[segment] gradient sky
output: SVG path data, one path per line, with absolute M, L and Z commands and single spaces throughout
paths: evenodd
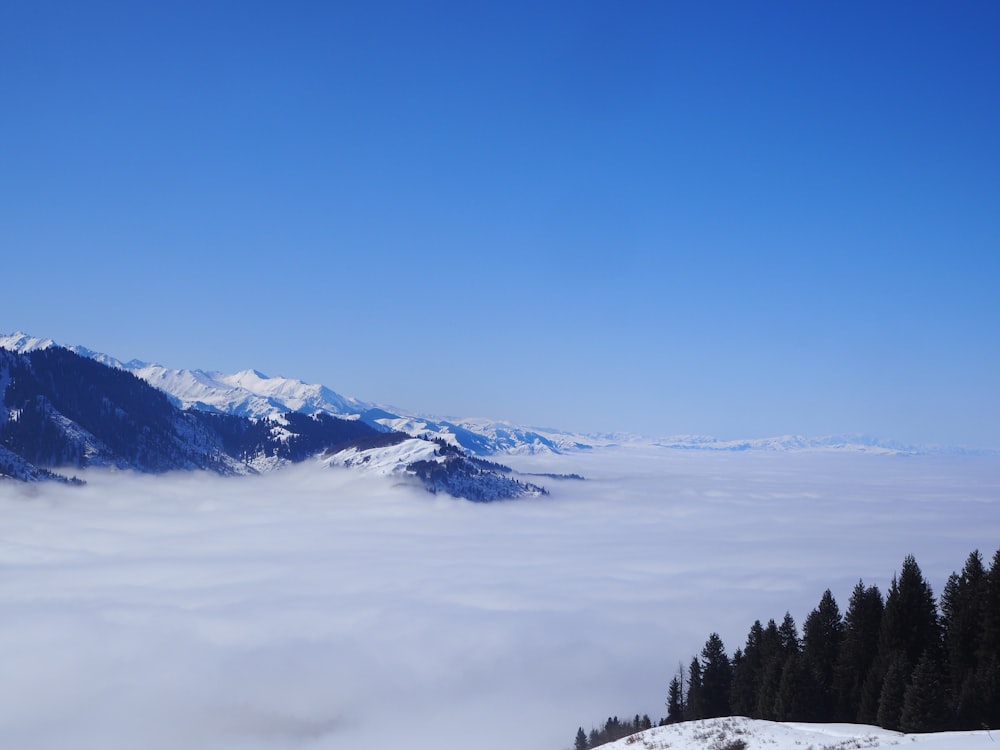
M 713 434 L 722 437 L 862 432 L 905 441 L 1000 448 L 1000 5 L 994 2 L 900 3 L 519 3 L 95 2 L 7 2 L 0 11 L 0 246 L 3 256 L 0 332 L 18 330 L 171 366 L 233 371 L 250 367 L 327 385 L 343 393 L 429 413 L 488 417 L 578 430 Z

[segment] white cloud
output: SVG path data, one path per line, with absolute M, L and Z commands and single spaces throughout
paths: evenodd
M 577 725 L 600 721 L 611 713 L 660 715 L 670 672 L 699 650 L 710 630 L 720 631 L 730 652 L 741 644 L 752 621 L 792 613 L 800 623 L 829 586 L 843 608 L 857 578 L 885 587 L 906 554 L 913 553 L 937 590 L 974 547 L 991 556 L 1000 533 L 998 459 L 774 454 L 710 455 L 646 450 L 514 459 L 522 470 L 581 472 L 589 482 L 547 480 L 551 497 L 481 506 L 342 470 L 300 466 L 260 478 L 224 479 L 191 473 L 158 478 L 92 473 L 85 488 L 0 486 L 1 644 L 5 678 L 0 683 L 0 746 L 44 748 L 344 748 L 515 748 L 555 750 L 569 745 Z

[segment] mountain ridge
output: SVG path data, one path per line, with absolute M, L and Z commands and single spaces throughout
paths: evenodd
M 155 474 L 177 470 L 207 470 L 221 475 L 252 474 L 319 457 L 332 467 L 341 451 L 359 455 L 363 464 L 369 462 L 374 449 L 407 440 L 422 447 L 418 458 L 395 455 L 385 472 L 419 484 L 428 490 L 484 502 L 494 500 L 546 494 L 543 487 L 514 478 L 507 467 L 485 463 L 446 443 L 378 430 L 356 419 L 342 419 L 320 410 L 312 414 L 293 411 L 259 418 L 179 407 L 165 394 L 131 371 L 111 365 L 58 346 L 42 346 L 23 353 L 0 347 L 0 477 L 32 481 L 54 480 L 71 481 L 56 470 L 101 467 Z
M 135 359 L 126 362 L 83 346 L 71 345 L 64 348 L 107 365 L 131 372 L 165 393 L 182 409 L 193 409 L 261 418 L 292 411 L 311 413 L 324 412 L 340 418 L 360 420 L 380 431 L 403 431 L 413 435 L 429 435 L 443 439 L 478 455 L 486 456 L 505 453 L 560 452 L 589 446 L 567 433 L 548 433 L 489 420 L 446 419 L 399 414 L 390 407 L 344 396 L 325 386 L 285 377 L 270 377 L 252 368 L 230 374 L 204 370 L 173 369 Z M 0 337 L 0 348 L 26 353 L 59 345 L 53 339 L 34 337 L 20 331 Z

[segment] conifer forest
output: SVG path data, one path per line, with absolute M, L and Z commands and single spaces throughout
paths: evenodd
M 729 655 L 718 633 L 710 633 L 701 652 L 668 680 L 663 724 L 733 715 L 776 721 L 864 723 L 907 733 L 1000 728 L 1000 549 L 987 565 L 978 549 L 969 555 L 961 571 L 951 574 L 937 600 L 913 556 L 907 556 L 885 594 L 876 586 L 857 581 L 843 614 L 829 589 L 799 627 L 788 611 L 781 620 L 752 623 L 744 645 Z M 574 739 L 574 750 L 586 750 L 646 729 L 651 722 L 636 717 L 635 721 L 611 718 L 588 733 L 580 726 Z

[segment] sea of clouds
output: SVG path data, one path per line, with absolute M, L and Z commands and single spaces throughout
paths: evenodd
M 417 486 L 310 464 L 259 477 L 227 479 L 196 473 L 156 477 L 90 472 L 85 487 L 0 483 L 0 748 L 275 750 L 287 748 L 557 750 L 570 746 L 576 727 L 602 723 L 610 714 L 662 716 L 668 680 L 718 630 L 730 653 L 743 643 L 752 620 L 780 619 L 788 609 L 800 624 L 829 587 L 843 610 L 858 578 L 886 589 L 906 554 L 913 554 L 937 593 L 975 547 L 989 559 L 1000 544 L 1000 458 L 850 454 L 712 453 L 620 448 L 563 456 L 513 458 L 519 471 L 581 473 L 588 481 L 536 478 L 552 491 L 548 497 L 482 505 L 426 493 Z

